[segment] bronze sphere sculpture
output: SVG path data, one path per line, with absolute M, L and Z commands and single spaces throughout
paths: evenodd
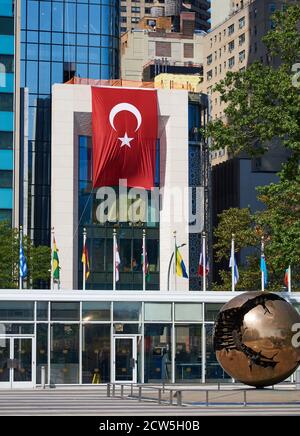
M 276 294 L 265 292 L 246 292 L 237 296 L 224 305 L 221 309 L 216 320 L 214 328 L 214 349 L 219 363 L 228 374 L 236 380 L 251 386 L 262 387 L 273 385 L 284 380 L 294 372 L 300 363 L 300 343 L 298 348 L 292 340 L 296 332 L 291 329 L 293 325 L 300 322 L 300 316 L 290 303 Z

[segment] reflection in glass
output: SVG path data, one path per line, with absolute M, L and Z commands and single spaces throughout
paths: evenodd
M 157 324 L 145 324 L 144 346 L 145 360 L 145 382 L 151 383 L 158 382 L 160 383 L 165 382 L 170 382 L 172 377 L 171 370 L 171 325 Z
M 82 383 L 104 383 L 110 381 L 110 325 L 100 324 L 102 325 L 84 325 L 82 330 L 83 334 L 82 343 Z
M 115 382 L 128 381 L 136 381 L 133 379 L 133 375 L 135 365 L 134 352 L 133 347 L 134 343 L 133 338 L 115 338 Z
M 13 381 L 18 382 L 28 382 L 32 381 L 32 338 L 14 338 L 13 341 L 14 345 L 13 350 L 14 348 L 14 354 L 13 358 L 14 360 Z
M 205 321 L 215 321 L 221 308 L 224 305 L 221 303 L 205 303 Z
M 202 364 L 201 355 L 201 325 L 177 325 L 175 328 L 176 345 L 175 362 L 175 381 L 184 383 L 195 382 L 201 383 L 201 362 Z
M 139 321 L 141 318 L 141 312 L 142 304 L 138 302 L 114 302 L 113 305 L 113 316 L 114 320 Z
M 216 356 L 213 346 L 213 325 L 206 325 L 206 377 L 206 381 L 220 381 L 224 382 L 229 380 L 230 381 L 232 380 L 226 372 L 223 369 L 218 362 Z
M 82 305 L 82 320 L 86 322 L 91 321 L 109 321 L 110 319 L 110 309 L 111 303 L 109 302 L 83 302 Z
M 34 302 L 12 301 L 0 301 L 0 320 L 20 320 L 29 321 L 34 319 Z
M 41 367 L 44 366 L 46 371 L 46 381 L 47 383 L 48 375 L 48 324 L 37 324 L 37 325 L 36 360 L 37 363 L 36 368 L 36 382 L 37 384 L 41 383 Z
M 1 382 L 8 382 L 10 378 L 10 372 L 7 364 L 10 357 L 10 339 L 6 338 L 0 338 L 0 384 L 1 386 Z
M 59 384 L 73 384 L 79 382 L 79 325 L 61 324 L 55 324 L 51 326 L 51 344 L 50 342 L 51 351 L 50 383 Z
M 79 314 L 80 305 L 76 302 L 52 302 L 51 305 L 51 320 L 56 321 L 60 321 L 71 320 L 75 321 L 79 320 L 80 315 Z

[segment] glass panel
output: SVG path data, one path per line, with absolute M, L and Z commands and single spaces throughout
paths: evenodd
M 13 171 L 4 171 L 0 170 L 0 188 L 12 188 L 13 184 Z M 1 111 L 1 106 L 0 109 Z
M 12 324 L 4 323 L 6 324 L 1 324 L 2 328 L 5 332 L 7 334 L 33 334 L 34 332 L 34 325 L 32 324 Z
M 200 303 L 195 304 L 193 303 L 175 303 L 175 321 L 202 321 L 202 304 Z
M 153 324 L 149 324 L 145 326 L 144 351 L 145 349 L 145 382 L 153 383 L 156 382 L 170 382 L 172 377 L 171 376 L 171 325 Z
M 29 321 L 34 320 L 34 302 L 12 301 L 0 301 L 0 320 L 27 320 Z
M 53 2 L 52 5 L 52 30 L 61 32 L 63 29 L 63 4 L 57 2 Z
M 110 381 L 110 325 L 100 325 L 83 325 L 82 354 L 82 383 L 104 383 Z
M 109 321 L 110 319 L 110 309 L 111 303 L 109 302 L 83 302 L 82 305 L 82 320 L 86 322 L 91 321 Z
M 206 375 L 205 377 L 206 381 L 220 381 L 222 382 L 231 381 L 231 377 L 225 372 L 218 362 L 216 356 L 213 346 L 213 325 L 206 325 Z
M 0 338 L 0 385 L 2 381 L 3 382 L 8 382 L 10 378 L 9 375 L 9 369 L 7 365 L 7 362 L 10 357 L 10 339 L 4 338 Z
M 133 366 L 132 362 L 133 358 L 133 340 L 129 338 L 115 338 L 115 381 L 133 381 Z
M 114 333 L 117 334 L 125 334 L 129 335 L 134 334 L 140 334 L 141 332 L 141 325 L 139 324 L 131 324 L 115 323 L 114 326 Z
M 138 321 L 142 320 L 141 319 L 141 310 L 142 304 L 138 302 L 114 302 L 113 305 L 113 316 L 114 320 Z
M 51 341 L 50 345 L 51 349 L 51 355 L 50 382 L 56 384 L 77 384 L 79 381 L 79 325 L 57 324 L 51 326 Z
M 12 132 L 8 132 L 0 131 L 0 149 L 12 149 L 13 145 L 13 134 Z M 0 62 L 1 64 L 1 60 L 0 58 Z
M 76 321 L 80 319 L 80 313 L 79 315 L 80 307 L 79 303 L 75 302 L 54 302 L 52 303 L 51 304 L 51 320 L 55 321 L 59 321 L 70 320 Z
M 13 382 L 28 382 L 32 381 L 32 339 L 26 338 L 14 338 L 14 353 L 13 360 L 14 358 Z
M 46 381 L 47 383 L 48 373 L 48 364 L 47 366 L 48 358 L 48 325 L 46 324 L 37 324 L 37 333 L 36 358 L 37 364 L 36 379 L 36 383 L 41 383 L 41 367 L 44 366 L 46 370 Z
M 209 303 L 205 303 L 205 321 L 215 321 L 218 314 L 220 310 L 223 306 L 225 304 L 221 303 L 219 304 Z
M 48 319 L 48 302 L 44 301 L 46 302 L 37 302 L 37 320 L 44 321 L 44 320 L 47 321 Z
M 145 303 L 145 321 L 171 321 L 172 318 L 171 309 L 172 306 L 171 303 Z
M 181 325 L 175 327 L 176 346 L 175 363 L 175 374 L 176 382 L 181 382 L 185 383 L 194 382 L 201 383 L 201 331 L 202 325 Z

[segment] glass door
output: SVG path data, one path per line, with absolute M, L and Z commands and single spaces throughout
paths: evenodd
M 0 338 L 0 388 L 10 388 L 33 387 L 33 342 L 32 338 L 16 337 L 8 337 L 4 338 Z
M 137 356 L 136 337 L 126 337 L 114 337 L 114 382 L 137 383 Z

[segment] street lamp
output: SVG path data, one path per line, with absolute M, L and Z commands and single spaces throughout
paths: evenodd
M 167 289 L 169 292 L 170 288 L 170 275 L 171 267 L 174 256 L 174 251 L 173 251 L 171 256 L 170 259 L 168 269 L 168 274 Z M 187 245 L 188 244 L 184 243 L 182 244 L 177 247 L 178 249 L 182 247 Z

